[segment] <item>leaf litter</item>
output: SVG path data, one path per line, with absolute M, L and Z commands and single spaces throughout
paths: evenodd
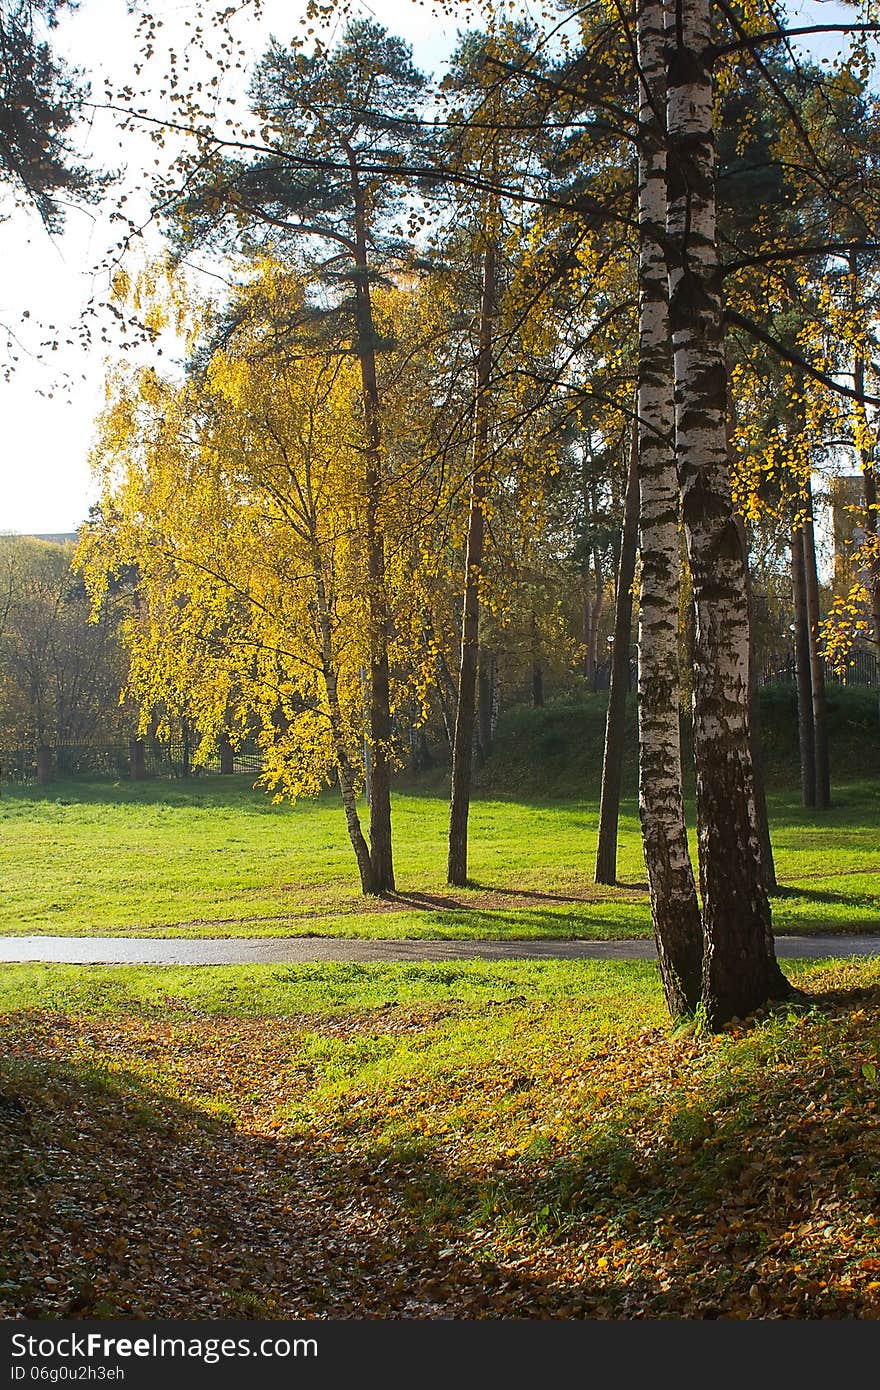
M 0 1091 L 0 1314 L 9 1317 L 304 1317 L 795 1318 L 880 1316 L 880 967 L 861 963 L 824 968 L 812 1009 L 770 1012 L 713 1038 L 655 1027 L 598 1028 L 592 1000 L 509 999 L 397 1005 L 261 1018 L 226 1017 L 168 998 L 162 1010 L 98 1012 L 27 1009 L 5 1015 Z

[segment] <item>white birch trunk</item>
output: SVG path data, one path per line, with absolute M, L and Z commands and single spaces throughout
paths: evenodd
M 679 719 L 678 610 L 679 601 L 678 494 L 673 435 L 673 377 L 669 331 L 667 271 L 664 247 L 666 207 L 666 156 L 662 125 L 665 100 L 665 49 L 661 0 L 641 0 L 638 10 L 639 110 L 639 292 L 638 474 L 640 499 L 639 714 L 640 772 L 639 805 L 655 935 L 667 1003 L 673 1016 L 694 1010 L 701 994 L 702 927 L 684 820 Z
M 749 678 L 749 624 L 742 549 L 732 505 L 726 438 L 727 390 L 715 219 L 712 57 L 709 0 L 675 0 L 667 18 L 667 246 L 675 387 L 676 451 L 695 607 L 694 684 L 694 727 L 699 851 L 704 933 L 703 1002 L 712 1028 L 791 991 L 775 960 L 769 902 L 763 882 L 748 722 Z

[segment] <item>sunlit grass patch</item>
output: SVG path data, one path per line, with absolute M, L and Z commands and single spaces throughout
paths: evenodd
M 324 935 L 381 938 L 611 938 L 651 934 L 647 887 L 635 804 L 624 802 L 620 826 L 619 884 L 608 888 L 591 882 L 599 808 L 592 801 L 475 800 L 471 816 L 470 887 L 452 890 L 445 882 L 445 842 L 449 813 L 444 797 L 401 792 L 393 798 L 398 894 L 382 899 L 362 897 L 336 796 L 331 793 L 295 807 L 276 806 L 242 779 L 200 778 L 184 783 L 66 783 L 50 789 L 13 789 L 0 800 L 0 868 L 4 883 L 0 929 L 5 934 L 188 936 Z M 803 812 L 791 795 L 773 797 L 770 805 L 781 894 L 773 903 L 777 929 L 839 931 L 880 928 L 880 792 L 868 782 L 836 790 L 836 804 L 829 813 Z

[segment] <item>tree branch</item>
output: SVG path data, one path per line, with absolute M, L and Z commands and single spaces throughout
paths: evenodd
M 730 309 L 726 309 L 724 313 L 725 322 L 741 328 L 757 341 L 768 347 L 787 363 L 798 368 L 836 393 L 867 404 L 880 406 L 880 398 L 862 393 L 844 385 L 816 367 L 800 354 L 789 349 L 746 317 Z
M 737 40 L 714 46 L 714 57 L 722 57 L 740 51 L 751 51 L 766 43 L 774 43 L 795 38 L 831 33 L 855 33 L 864 32 L 875 33 L 880 32 L 880 23 L 859 23 L 855 24 L 838 24 L 816 25 L 791 28 L 784 28 L 753 35 L 744 35 Z

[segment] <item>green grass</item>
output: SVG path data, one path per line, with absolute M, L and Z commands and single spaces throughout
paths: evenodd
M 440 796 L 396 794 L 393 808 L 399 894 L 392 900 L 365 899 L 360 895 L 338 800 L 332 793 L 294 807 L 275 805 L 243 779 L 199 778 L 187 783 L 70 781 L 45 789 L 9 788 L 0 803 L 0 871 L 4 888 L 0 917 L 1 934 L 216 936 L 308 934 L 367 937 L 520 938 L 644 936 L 651 930 L 636 805 L 625 801 L 620 823 L 619 886 L 601 889 L 591 882 L 598 810 L 594 801 L 477 799 L 471 813 L 471 888 L 452 891 L 444 883 L 447 805 Z M 791 794 L 776 793 L 769 802 L 782 895 L 773 904 L 777 930 L 842 932 L 880 927 L 880 783 L 863 783 L 835 789 L 835 805 L 828 813 L 804 812 Z
M 589 961 L 189 969 L 20 965 L 0 975 L 3 1075 L 0 1090 L 0 1196 L 7 1236 L 0 1254 L 0 1315 L 39 1317 L 399 1316 L 404 1317 L 878 1317 L 877 1207 L 880 1190 L 880 961 L 785 963 L 811 1002 L 771 1011 L 713 1038 L 686 1029 L 670 1035 L 655 966 Z
M 203 967 L 79 966 L 34 963 L 5 965 L 0 975 L 0 1014 L 22 1009 L 46 1009 L 63 1013 L 168 1015 L 169 1011 L 236 1018 L 282 1017 L 301 1014 L 332 1015 L 404 1005 L 456 1004 L 478 1009 L 510 999 L 518 1004 L 595 997 L 609 1024 L 616 1018 L 621 1026 L 647 1018 L 658 1023 L 663 1013 L 654 964 L 630 961 L 622 972 L 618 962 L 586 961 L 437 962 L 433 963 L 324 963 L 308 965 L 207 966 Z

